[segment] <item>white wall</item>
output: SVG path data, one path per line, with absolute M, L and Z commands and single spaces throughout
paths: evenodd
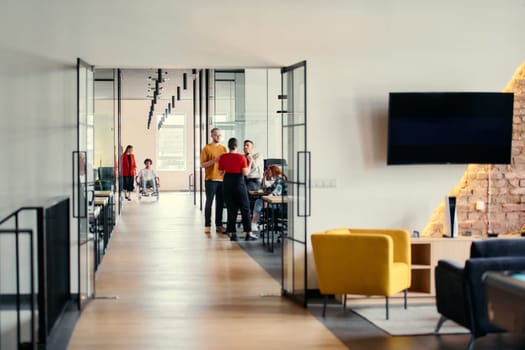
M 2 47 L 0 54 L 0 137 L 1 143 L 0 152 L 3 168 L 0 174 L 0 218 L 36 198 L 51 196 L 69 195 L 71 191 L 72 152 L 76 145 L 76 68 L 74 60 L 69 61 L 42 57 L 14 49 Z
M 72 180 L 72 152 L 76 147 L 76 64 L 74 59 L 51 58 L 6 46 L 3 42 L 0 46 L 0 158 L 2 165 L 0 176 L 0 220 L 23 206 L 43 206 L 50 197 L 71 196 Z M 71 262 L 77 260 L 77 236 L 76 221 L 71 220 Z M 3 270 L 0 274 L 5 276 L 5 271 L 13 257 L 13 245 L 9 245 L 9 254 L 2 254 L 0 264 Z M 74 291 L 78 284 L 74 274 L 71 281 Z M 2 229 L 13 228 L 12 221 L 3 227 Z M 3 236 L 2 244 L 9 240 Z M 4 32 L 2 28 L 0 36 L 4 37 Z
M 5 213 L 35 194 L 70 194 L 70 159 L 75 139 L 75 77 L 73 65 L 77 56 L 99 66 L 116 67 L 216 68 L 284 66 L 304 59 L 308 60 L 308 101 L 309 135 L 314 183 L 334 180 L 336 188 L 314 188 L 310 231 L 337 226 L 398 227 L 421 230 L 435 206 L 458 180 L 465 167 L 460 166 L 429 166 L 385 167 L 385 140 L 387 97 L 389 91 L 467 90 L 498 91 L 504 87 L 515 69 L 525 58 L 523 42 L 525 5 L 523 0 L 443 0 L 439 1 L 399 0 L 337 0 L 315 1 L 268 0 L 263 2 L 246 0 L 199 0 L 188 2 L 158 0 L 151 2 L 123 0 L 108 1 L 24 0 L 3 0 L 0 16 L 0 66 L 1 158 L 5 165 L 0 177 L 0 213 Z

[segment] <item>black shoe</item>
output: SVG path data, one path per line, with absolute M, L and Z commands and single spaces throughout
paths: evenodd
M 247 241 L 256 240 L 258 239 L 257 235 L 254 234 L 250 232 L 245 235 L 245 240 Z
M 233 241 L 237 241 L 237 235 L 236 233 L 232 233 L 230 237 L 230 240 Z

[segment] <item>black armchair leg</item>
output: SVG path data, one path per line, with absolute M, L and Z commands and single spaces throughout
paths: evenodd
M 322 317 L 324 318 L 326 314 L 326 309 L 327 305 L 328 295 L 324 295 L 323 302 L 323 306 Z
M 387 297 L 385 297 L 385 301 L 386 313 L 386 320 L 390 319 L 389 318 L 389 298 Z
M 347 295 L 348 294 L 344 294 L 343 297 L 343 312 L 346 312 Z
M 443 324 L 447 319 L 445 316 L 441 315 L 439 319 L 434 332 L 437 333 L 438 333 L 440 329 Z
M 407 309 L 407 295 L 408 289 L 405 289 L 404 292 L 404 309 Z

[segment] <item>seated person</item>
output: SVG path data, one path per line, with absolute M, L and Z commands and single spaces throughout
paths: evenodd
M 159 179 L 155 171 L 151 166 L 153 161 L 147 157 L 144 161 L 145 167 L 139 171 L 136 179 L 137 183 L 140 187 L 141 193 L 146 194 L 147 189 L 152 189 L 153 193 L 156 193 L 160 184 Z
M 287 177 L 282 171 L 282 169 L 277 165 L 271 165 L 266 170 L 263 177 L 262 184 L 263 191 L 269 195 L 278 196 L 283 196 L 287 195 L 286 183 Z M 260 198 L 255 201 L 254 208 L 252 216 L 252 231 L 257 231 L 257 223 L 264 204 L 262 199 Z

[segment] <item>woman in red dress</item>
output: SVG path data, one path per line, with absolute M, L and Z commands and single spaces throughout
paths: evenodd
M 133 152 L 133 145 L 128 145 L 125 150 L 121 157 L 121 174 L 123 178 L 123 183 L 122 187 L 125 192 L 125 197 L 127 200 L 131 200 L 131 194 L 134 190 L 134 179 L 136 175 L 136 165 L 135 158 Z

